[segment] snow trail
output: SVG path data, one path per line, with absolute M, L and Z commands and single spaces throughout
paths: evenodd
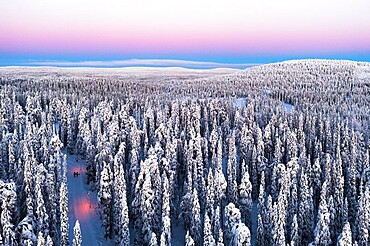
M 73 155 L 67 155 L 67 165 L 68 169 L 67 173 L 69 220 L 69 237 L 70 245 L 72 245 L 73 237 L 73 228 L 77 219 L 79 222 L 81 227 L 82 245 L 92 246 L 109 245 L 114 245 L 113 240 L 104 240 L 104 228 L 102 228 L 99 214 L 99 210 L 96 192 L 89 192 L 88 186 L 86 184 L 86 179 L 85 160 L 81 160 L 79 156 Z M 79 176 L 74 176 L 74 172 L 79 173 Z

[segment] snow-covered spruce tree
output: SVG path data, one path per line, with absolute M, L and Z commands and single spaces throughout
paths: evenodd
M 168 179 L 165 173 L 163 173 L 162 176 L 162 231 L 160 239 L 160 246 L 171 246 L 171 223 L 170 214 L 169 189 Z
M 190 229 L 190 232 L 196 244 L 196 245 L 200 245 L 202 240 L 201 235 L 202 230 L 201 229 L 201 217 L 200 219 L 201 214 L 199 201 L 198 194 L 196 189 L 194 189 L 193 192 L 193 198 L 192 213 Z
M 291 243 L 290 244 L 291 246 L 295 246 L 300 245 L 299 233 L 298 231 L 299 229 L 298 224 L 297 217 L 296 213 L 293 217 L 293 221 L 291 227 L 291 232 L 290 239 Z
M 78 129 L 76 141 L 76 146 L 77 154 L 79 154 L 83 157 L 85 157 L 86 152 L 86 148 L 87 146 L 85 141 L 84 141 L 88 134 L 86 133 L 89 131 L 89 127 L 87 123 L 88 119 L 88 113 L 89 113 L 88 109 L 84 106 L 82 106 L 78 114 L 78 120 L 77 125 L 78 123 Z
M 96 180 L 96 167 L 95 162 L 96 150 L 95 146 L 91 143 L 90 142 L 87 146 L 86 155 L 86 172 L 87 184 L 95 184 Z
M 154 192 L 152 188 L 152 184 L 150 174 L 150 162 L 148 159 L 141 163 L 141 168 L 140 173 L 137 180 L 135 190 L 135 196 L 132 205 L 133 220 L 135 221 L 135 227 L 138 229 L 136 233 L 136 241 L 141 244 L 149 243 L 152 231 L 152 225 L 154 209 L 153 202 L 154 196 Z
M 338 237 L 336 234 L 336 229 L 335 220 L 337 216 L 336 211 L 335 205 L 334 204 L 334 200 L 332 195 L 330 195 L 328 199 L 328 203 L 329 217 L 329 229 L 332 243 L 333 242 L 335 242 L 337 237 Z
M 120 179 L 122 180 L 121 189 L 121 200 L 120 204 L 121 206 L 120 219 L 119 226 L 120 224 L 120 229 L 118 233 L 119 243 L 120 245 L 127 246 L 125 245 L 130 245 L 130 241 L 129 220 L 129 214 L 127 202 L 126 189 L 125 175 L 123 165 L 120 165 Z
M 179 209 L 177 205 L 179 198 L 179 194 L 176 192 L 180 185 L 178 181 L 179 171 L 178 155 L 177 155 L 179 143 L 178 145 L 177 140 L 168 140 L 167 143 L 166 159 L 169 161 L 170 170 L 169 171 L 169 184 L 170 200 L 171 214 L 176 216 L 178 215 L 178 211 Z
M 45 245 L 48 246 L 53 246 L 54 244 L 52 238 L 48 235 L 46 239 L 46 241 Z
M 293 225 L 293 218 L 298 212 L 298 185 L 299 187 L 298 175 L 300 167 L 298 163 L 298 159 L 294 156 L 287 164 L 287 172 L 289 183 L 288 193 L 287 195 L 288 201 L 286 210 L 290 212 L 287 213 L 286 222 L 286 232 L 287 236 L 292 234 L 291 229 L 292 231 L 291 225 Z
M 275 137 L 275 145 L 273 157 L 273 162 L 276 163 L 280 163 L 282 160 L 283 152 L 284 148 L 282 147 L 282 143 L 277 131 L 276 130 Z
M 312 188 L 309 188 L 308 178 L 305 171 L 303 169 L 301 172 L 300 185 L 301 183 L 300 192 L 300 200 L 298 208 L 298 217 L 299 225 L 298 240 L 303 244 L 307 244 L 313 240 L 314 220 L 314 216 L 312 196 L 313 196 L 312 192 Z
M 24 166 L 24 181 L 23 183 L 24 187 L 25 205 L 24 207 L 26 208 L 26 213 L 30 219 L 33 219 L 33 208 L 34 208 L 32 192 L 33 186 L 33 179 L 32 170 L 33 166 L 32 161 L 32 157 L 30 153 L 29 152 L 27 143 L 23 143 Z
M 128 210 L 126 191 L 126 184 L 124 168 L 121 162 L 122 160 L 120 156 L 120 151 L 115 155 L 114 168 L 114 180 L 113 184 L 114 196 L 113 216 L 114 222 L 114 229 L 115 233 L 116 241 L 119 245 L 129 245 L 130 243 L 129 223 Z
M 214 182 L 213 173 L 211 169 L 208 172 L 207 184 L 206 193 L 206 212 L 211 216 L 213 215 L 214 209 L 214 194 L 215 196 L 214 187 Z
M 199 197 L 200 206 L 202 210 L 202 212 L 205 206 L 204 202 L 205 200 L 205 183 L 203 173 L 204 167 L 203 162 L 203 158 L 201 146 L 201 139 L 200 134 L 198 134 L 194 141 L 194 148 L 195 158 L 193 161 L 193 168 L 194 176 L 193 180 L 194 184 L 194 188 L 197 189 L 197 190 Z
M 161 211 L 162 197 L 162 187 L 161 182 L 162 184 L 159 167 L 159 162 L 157 156 L 160 154 L 156 151 L 162 151 L 160 150 L 155 151 L 152 147 L 151 147 L 148 152 L 148 158 L 150 170 L 150 175 L 152 187 L 152 189 L 154 193 L 153 202 L 152 200 L 153 205 L 152 228 L 153 232 L 155 232 L 157 236 L 161 234 L 161 218 L 162 218 L 161 214 L 162 210 Z M 161 165 L 163 165 L 163 163 L 167 163 L 167 160 L 163 157 Z
M 129 190 L 132 197 L 131 199 L 134 200 L 133 196 L 135 193 L 136 184 L 140 169 L 139 160 L 139 151 L 140 137 L 140 133 L 138 129 L 137 124 L 135 120 L 131 115 L 129 118 L 130 131 L 129 129 L 129 147 L 130 151 L 129 160 L 129 173 L 128 178 L 129 176 L 128 184 L 131 184 L 131 187 L 129 187 Z
M 147 124 L 148 134 L 148 147 L 154 145 L 155 130 L 156 126 L 155 125 L 155 121 L 153 107 L 150 103 L 146 108 L 147 109 L 145 113 L 144 114 L 144 120 Z M 145 150 L 144 151 L 145 153 Z
M 273 166 L 272 171 L 270 183 L 270 187 L 271 191 L 270 194 L 274 201 L 276 201 L 279 194 L 279 189 L 281 181 L 281 176 L 280 172 L 279 167 L 284 166 L 283 164 L 277 165 L 277 164 Z M 285 170 L 285 167 L 284 168 Z
M 40 134 L 42 134 L 41 139 L 41 147 L 39 151 L 39 162 L 44 164 L 45 167 L 48 167 L 49 165 L 49 163 L 48 163 L 50 159 L 49 158 L 50 154 L 49 153 L 49 149 L 47 141 L 48 141 L 48 136 L 46 135 L 46 131 Z M 41 125 L 42 129 L 45 129 L 46 127 L 45 125 Z
M 156 139 L 155 145 L 156 153 L 157 151 L 158 160 L 161 161 L 161 158 L 165 156 L 166 146 L 166 142 L 167 138 L 168 130 L 162 122 L 155 131 L 155 141 Z M 158 151 L 159 150 L 161 151 Z
M 252 185 L 249 179 L 249 175 L 248 170 L 246 170 L 242 178 L 241 182 L 239 186 L 239 202 L 241 210 L 242 216 L 243 217 L 244 217 L 245 224 L 250 227 L 251 225 L 251 216 L 252 202 L 253 204 L 252 197 Z
M 260 212 L 258 215 L 257 224 L 257 238 L 256 245 L 259 246 L 266 245 L 265 242 L 264 226 Z
M 17 198 L 16 187 L 15 183 L 3 183 L 0 179 L 0 187 L 1 209 L 1 221 L 0 226 L 1 224 L 0 236 L 2 233 L 2 243 L 5 245 L 16 245 L 17 241 L 16 239 L 16 235 L 14 231 L 14 217 L 16 214 L 16 204 Z
M 41 231 L 38 233 L 37 242 L 37 246 L 45 246 L 46 244 L 45 245 L 45 240 Z
M 102 174 L 104 167 L 104 165 L 112 166 L 113 162 L 114 162 L 113 155 L 113 151 L 112 147 L 109 142 L 105 133 L 101 135 L 99 130 L 98 132 L 98 133 L 97 153 L 95 157 L 95 161 L 96 177 L 97 182 L 95 185 L 98 190 L 100 189 L 101 174 Z M 113 177 L 112 176 L 111 181 L 113 181 Z M 111 172 L 110 170 L 110 175 L 112 175 Z
M 203 245 L 206 246 L 211 246 L 215 245 L 215 240 L 213 236 L 211 222 L 209 217 L 207 213 L 205 213 L 204 227 L 203 234 Z
M 315 207 L 315 211 L 317 208 L 317 206 L 319 202 L 320 194 L 320 187 L 322 186 L 321 179 L 321 170 L 320 159 L 318 156 L 314 161 L 313 168 L 312 166 L 312 171 L 311 176 L 312 174 L 311 181 L 312 179 L 313 196 L 313 200 Z
M 306 150 L 306 146 L 305 148 L 306 142 L 306 137 L 304 129 L 304 116 L 303 114 L 299 114 L 299 121 L 297 131 L 297 140 L 298 152 L 298 156 L 305 154 Z
M 66 145 L 67 138 L 68 124 L 68 119 L 70 114 L 69 110 L 70 110 L 68 106 L 70 105 L 67 102 L 66 98 L 64 98 L 61 109 L 61 113 L 60 126 L 59 131 L 60 129 L 59 135 L 61 140 L 65 147 Z
M 235 137 L 235 133 L 233 132 L 229 139 L 229 151 L 227 167 L 227 191 L 228 201 L 234 203 L 238 202 L 237 201 L 237 194 L 236 171 L 237 167 L 236 154 Z
M 157 246 L 158 244 L 157 237 L 155 233 L 153 232 L 152 231 L 149 243 L 149 246 Z
M 327 189 L 327 184 L 325 180 L 322 187 L 321 198 L 321 199 L 317 217 L 317 222 L 316 227 L 314 232 L 315 236 L 315 244 L 318 245 L 329 245 L 333 242 L 331 242 L 329 227 L 330 220 L 330 216 L 327 205 L 326 199 Z
M 49 226 L 50 224 L 49 231 L 50 238 L 57 239 L 58 232 L 57 217 L 58 204 L 58 200 L 56 192 L 55 175 L 55 169 L 53 166 L 52 171 L 51 171 L 47 174 L 46 189 L 46 191 L 48 199 L 47 207 L 49 218 Z
M 361 195 L 359 203 L 358 216 L 358 242 L 359 246 L 367 245 L 370 241 L 369 232 L 370 208 L 369 210 L 370 198 L 370 190 L 369 184 L 367 184 L 364 192 L 361 192 Z M 362 189 L 362 187 L 359 188 Z
M 274 225 L 274 220 L 275 212 L 273 204 L 271 195 L 269 194 L 266 200 L 266 212 L 264 215 L 264 224 L 265 238 L 266 244 L 272 245 L 274 241 L 274 230 L 275 232 Z
M 274 147 L 273 142 L 273 138 L 272 131 L 273 133 L 273 129 L 272 125 L 273 123 L 271 120 L 266 126 L 263 133 L 263 137 L 264 149 L 265 153 L 264 154 L 270 163 L 273 159 L 273 153 Z
M 273 238 L 273 245 L 285 245 L 286 243 L 285 231 L 286 227 L 286 216 L 287 210 L 286 212 L 288 202 L 287 198 L 289 195 L 289 186 L 290 186 L 288 178 L 289 175 L 286 172 L 285 166 L 283 164 L 279 164 L 277 168 L 278 169 L 281 176 L 279 195 L 278 194 L 277 202 L 273 205 L 274 210 L 273 225 L 274 223 Z
M 69 228 L 68 213 L 68 191 L 66 181 L 63 181 L 60 188 L 60 202 L 59 200 L 60 208 L 60 245 L 62 246 L 66 246 L 69 244 L 68 241 L 68 232 Z
M 240 223 L 241 221 L 241 215 L 239 209 L 235 207 L 236 206 L 232 203 L 229 203 L 225 208 L 225 220 L 224 224 L 226 241 L 227 242 L 231 243 L 234 235 L 233 228 L 235 225 Z
M 185 246 L 195 246 L 195 242 L 194 241 L 190 235 L 189 231 L 187 231 L 185 238 Z
M 259 190 L 258 201 L 257 207 L 258 209 L 258 214 L 259 214 L 264 217 L 265 213 L 266 213 L 265 198 L 265 172 L 262 172 L 261 175 Z
M 65 182 L 67 185 L 67 155 L 65 154 L 63 155 L 62 170 L 62 182 Z
M 114 114 L 111 121 L 110 120 L 108 127 L 107 125 L 108 131 L 108 139 L 113 149 L 115 149 L 118 147 L 119 141 L 118 143 L 119 137 L 119 130 L 118 115 Z
M 214 239 L 217 241 L 219 238 L 220 237 L 219 232 L 220 231 L 222 227 L 222 223 L 220 219 L 221 214 L 221 210 L 219 206 L 217 206 L 214 210 L 213 215 L 214 213 L 214 216 L 212 220 L 213 230 Z
M 34 241 L 37 241 L 35 233 L 34 235 L 33 223 L 32 219 L 27 215 L 18 225 L 17 228 L 20 233 L 20 245 L 32 245 Z
M 346 197 L 344 198 L 343 211 L 343 219 L 346 223 L 348 220 L 348 201 Z
M 24 123 L 25 115 L 22 106 L 20 105 L 18 101 L 15 101 L 13 105 L 14 115 L 13 113 L 14 121 L 14 130 L 18 130 L 19 135 L 22 136 L 23 136 L 24 131 L 24 127 L 25 121 Z
M 218 234 L 219 236 L 217 242 L 217 246 L 224 246 L 223 232 L 221 228 L 220 227 Z
M 350 226 L 349 222 L 346 222 L 343 228 L 343 230 L 339 237 L 338 236 L 337 246 L 342 246 L 353 245 L 352 242 L 352 235 Z
M 120 177 L 120 167 L 121 165 L 119 159 L 121 159 L 118 155 L 118 153 L 114 156 L 113 168 L 112 172 L 113 172 L 112 198 L 113 216 L 112 215 L 113 222 L 112 220 L 113 230 L 113 235 L 119 242 L 118 235 L 120 228 L 120 215 L 119 217 L 121 210 L 121 198 L 122 194 L 121 191 L 122 181 Z
M 15 179 L 17 176 L 16 171 L 17 173 L 17 169 L 16 167 L 17 163 L 16 156 L 16 152 L 15 152 L 18 146 L 17 145 L 16 138 L 13 136 L 16 135 L 16 129 L 15 132 L 13 135 L 12 140 L 9 141 L 8 148 L 8 165 L 9 172 L 8 170 L 9 176 L 9 180 L 15 180 Z
M 267 160 L 264 156 L 264 144 L 262 131 L 260 127 L 256 127 L 256 135 L 257 135 L 255 148 L 255 160 L 252 160 L 252 163 L 256 165 L 252 167 L 251 174 L 253 173 L 252 182 L 253 188 L 254 186 L 253 193 L 253 198 L 256 198 L 258 195 L 257 182 L 258 184 L 258 174 L 265 170 L 266 168 Z
M 216 128 L 213 128 L 210 135 L 209 139 L 210 151 L 210 155 L 212 162 L 212 163 L 211 167 L 214 168 L 216 167 L 217 161 L 217 148 L 218 134 L 216 130 Z
M 291 161 L 294 158 L 298 157 L 297 140 L 296 135 L 294 132 L 290 132 L 289 130 L 287 140 L 287 148 L 286 155 L 287 162 Z
M 344 179 L 342 162 L 341 155 L 340 144 L 340 140 L 338 137 L 337 143 L 337 147 L 336 156 L 335 160 L 333 164 L 333 186 L 334 192 L 333 196 L 335 205 L 336 214 L 334 223 L 335 225 L 335 235 L 338 235 L 340 233 L 342 225 L 344 224 L 343 218 L 344 188 Z
M 185 140 L 184 149 L 184 159 L 186 174 L 186 183 L 184 183 L 184 188 L 186 193 L 192 193 L 193 187 L 193 149 L 194 141 L 191 139 L 190 139 L 188 144 Z
M 114 236 L 116 237 L 118 234 L 120 229 L 120 225 L 121 217 L 120 215 L 122 210 L 121 203 L 122 196 L 123 192 L 126 193 L 126 182 L 124 173 L 125 155 L 124 156 L 125 150 L 125 144 L 126 143 L 122 142 L 117 153 L 114 157 L 113 168 L 113 192 L 112 190 L 113 196 L 113 224 Z M 121 174 L 121 165 L 123 169 L 123 177 Z M 117 241 L 119 241 L 118 237 L 117 236 Z
M 61 170 L 62 166 L 60 165 L 61 161 L 62 154 L 61 149 L 63 145 L 58 136 L 58 135 L 53 134 L 50 141 L 49 145 L 50 149 L 50 159 L 52 158 L 53 160 L 54 161 L 50 160 L 49 165 L 49 172 L 53 173 L 54 171 L 55 177 L 55 187 L 59 188 L 61 184 L 62 180 L 62 174 Z
M 180 209 L 181 211 L 180 215 L 182 218 L 184 222 L 184 225 L 185 229 L 189 229 L 191 224 L 192 216 L 193 197 L 193 193 L 190 189 L 190 191 L 186 191 L 186 193 L 182 198 L 180 205 Z
M 332 158 L 330 154 L 326 152 L 322 160 L 323 173 L 322 171 L 323 178 L 327 183 L 327 194 L 331 194 L 332 192 Z
M 74 119 L 73 114 L 74 116 L 74 112 L 73 108 L 71 108 L 67 111 L 69 111 L 69 115 L 66 117 L 68 117 L 67 122 L 67 141 L 66 145 L 68 152 L 68 153 L 73 154 L 74 152 L 75 143 L 74 140 Z
M 213 177 L 214 177 L 215 197 L 215 205 L 220 205 L 221 201 L 226 195 L 227 183 L 223 172 L 222 165 L 222 159 L 223 155 L 222 146 L 222 138 L 220 137 L 218 141 L 217 148 L 217 159 L 216 168 L 215 168 Z
M 110 167 L 106 162 L 103 162 L 103 169 L 101 173 L 100 183 L 99 188 L 100 186 L 98 193 L 98 200 L 100 205 L 102 209 L 101 213 L 102 213 L 103 226 L 105 230 L 105 238 L 111 238 L 112 228 L 112 183 L 113 183 L 112 179 L 112 175 Z
M 351 134 L 350 155 L 350 161 L 347 166 L 347 187 L 348 209 L 348 220 L 350 224 L 354 224 L 356 219 L 357 207 L 358 207 L 357 198 L 358 196 L 356 186 L 356 178 L 357 172 L 356 168 L 357 158 L 358 153 L 357 152 L 357 138 L 352 128 Z M 352 233 L 356 235 L 358 231 L 353 231 Z
M 81 246 L 82 241 L 82 237 L 81 233 L 80 224 L 78 220 L 76 220 L 74 228 L 73 227 L 74 236 L 72 244 L 74 246 Z
M 233 237 L 231 243 L 232 246 L 250 246 L 251 244 L 251 236 L 250 231 L 246 225 L 244 223 L 240 222 L 236 224 L 235 224 L 232 229 L 233 233 Z
M 36 179 L 35 191 L 36 193 L 36 221 L 37 231 L 42 232 L 43 235 L 48 235 L 49 233 L 49 216 L 46 210 L 45 204 L 42 191 L 43 182 L 45 182 L 47 172 L 43 164 L 39 164 L 37 168 Z

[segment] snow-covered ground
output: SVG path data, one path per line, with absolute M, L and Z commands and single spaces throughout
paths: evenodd
M 72 245 L 73 235 L 73 228 L 76 220 L 79 220 L 81 228 L 82 240 L 82 244 L 87 246 L 114 245 L 113 240 L 104 240 L 104 230 L 101 226 L 101 222 L 100 218 L 96 192 L 89 192 L 85 180 L 86 182 L 85 160 L 81 160 L 78 156 L 72 155 L 68 155 L 67 159 L 68 173 L 67 171 L 68 189 L 69 219 L 69 237 L 70 245 Z M 74 177 L 73 172 L 77 172 L 81 175 Z
M 253 202 L 251 213 L 252 224 L 251 233 L 252 238 L 251 239 L 251 244 L 252 246 L 256 245 L 257 237 L 258 218 L 258 202 Z
M 171 245 L 175 245 L 173 246 L 180 245 L 185 245 L 185 239 L 186 231 L 185 231 L 183 223 L 176 223 L 176 221 L 173 221 L 171 233 L 172 233 L 171 240 Z
M 238 98 L 234 100 L 234 107 L 238 107 L 242 108 L 246 106 L 246 98 Z
M 284 101 L 283 105 L 287 112 L 288 113 L 290 113 L 294 106 L 292 104 L 286 103 Z

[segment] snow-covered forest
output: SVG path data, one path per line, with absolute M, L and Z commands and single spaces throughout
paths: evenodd
M 82 177 L 92 194 L 96 194 L 104 237 L 117 245 L 234 245 L 370 245 L 370 64 L 345 61 L 305 60 L 258 66 L 242 71 L 210 73 L 195 72 L 190 75 L 183 71 L 148 72 L 144 73 L 123 71 L 32 68 L 0 68 L 0 245 L 89 245 L 81 232 L 82 224 L 69 220 L 68 183 L 72 178 L 68 172 L 68 157 L 73 155 L 81 159 L 86 171 Z

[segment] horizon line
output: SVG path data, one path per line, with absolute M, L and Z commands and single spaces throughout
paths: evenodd
M 125 60 L 98 60 L 76 61 L 62 61 L 58 60 L 42 61 L 32 61 L 24 63 L 20 66 L 38 66 L 61 67 L 80 67 L 111 68 L 138 67 L 156 67 L 161 68 L 174 67 L 194 69 L 211 69 L 220 68 L 241 69 L 245 69 L 249 67 L 260 65 L 265 63 L 225 63 L 205 61 L 177 60 L 179 59 L 127 59 Z

